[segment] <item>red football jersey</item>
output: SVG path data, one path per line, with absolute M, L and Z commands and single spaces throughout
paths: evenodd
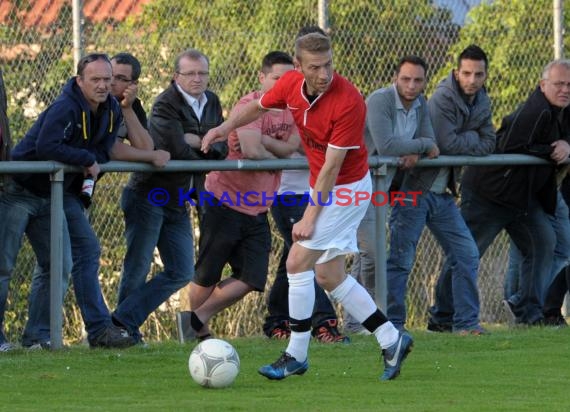
M 325 153 L 328 146 L 348 150 L 347 154 L 336 181 L 335 185 L 348 184 L 360 180 L 368 171 L 368 157 L 364 141 L 364 132 L 366 112 L 366 106 L 363 98 L 357 89 L 347 80 L 334 72 L 331 84 L 327 90 L 310 103 L 304 93 L 304 77 L 302 73 L 293 70 L 288 72 L 277 81 L 273 88 L 264 94 L 260 100 L 260 106 L 267 109 L 276 108 L 288 108 L 292 113 L 300 135 L 308 160 L 310 171 L 310 184 L 313 188 L 318 175 L 325 161 Z

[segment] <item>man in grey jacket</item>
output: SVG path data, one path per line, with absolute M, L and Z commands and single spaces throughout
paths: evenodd
M 427 66 L 424 60 L 416 56 L 406 56 L 401 58 L 396 66 L 393 85 L 374 91 L 367 99 L 367 115 L 365 131 L 365 142 L 370 155 L 400 156 L 400 170 L 404 172 L 413 168 L 420 156 L 437 157 L 439 153 L 429 117 L 426 99 L 422 94 L 425 88 Z M 374 206 L 372 202 L 357 232 L 359 253 L 355 258 L 351 273 L 374 297 L 375 283 L 375 217 Z M 345 320 L 345 328 L 352 333 L 364 333 L 365 329 L 347 314 Z M 389 187 L 397 170 L 392 168 L 388 170 L 387 185 Z M 405 295 L 405 288 L 397 294 Z
M 413 168 L 419 157 L 418 153 L 427 142 L 434 138 L 441 153 L 446 155 L 479 154 L 492 151 L 494 146 L 494 133 L 491 125 L 491 134 L 480 136 L 470 132 L 480 128 L 470 123 L 470 115 L 476 114 L 481 119 L 479 107 L 467 108 L 467 104 L 459 92 L 458 79 L 462 79 L 463 58 L 458 67 L 451 78 L 451 83 L 444 81 L 428 105 L 422 97 L 416 98 L 406 114 L 405 108 L 401 115 L 410 117 L 411 107 L 423 108 L 422 116 L 417 119 L 424 140 L 411 143 L 405 146 L 406 127 L 413 123 L 413 117 L 399 122 L 402 129 L 400 142 L 396 145 L 394 139 L 384 139 L 385 154 L 404 154 L 407 148 L 408 157 L 413 156 L 411 163 L 405 156 L 403 167 L 409 169 L 405 172 L 400 190 L 407 194 L 404 203 L 395 203 L 390 219 L 390 253 L 387 263 L 388 317 L 395 326 L 403 330 L 406 322 L 406 310 L 405 301 L 408 277 L 413 267 L 416 247 L 424 227 L 428 227 L 447 255 L 456 257 L 452 273 L 455 286 L 453 300 L 455 308 L 452 326 L 455 332 L 461 334 L 482 333 L 479 323 L 479 304 L 476 280 L 478 265 L 478 255 L 476 245 L 455 203 L 455 188 L 454 171 L 449 168 Z M 434 103 L 447 110 L 447 116 L 434 113 Z M 444 127 L 444 120 L 454 119 L 454 127 Z M 421 192 L 416 201 L 413 192 Z M 474 94 L 480 90 L 482 83 L 478 89 L 473 89 Z M 430 117 L 436 128 L 432 128 Z M 490 111 L 487 119 L 490 125 Z M 400 101 L 403 93 L 398 93 Z
M 430 309 L 431 316 L 428 324 L 428 330 L 438 332 L 454 332 L 479 335 L 485 332 L 479 324 L 479 300 L 477 284 L 477 277 L 479 253 L 470 231 L 461 216 L 452 196 L 447 191 L 455 194 L 455 184 L 459 169 L 446 167 L 434 169 L 422 169 L 425 178 L 420 183 L 430 183 L 429 187 L 412 186 L 412 189 L 429 190 L 432 197 L 444 202 L 430 217 L 430 222 L 438 221 L 437 228 L 430 228 L 437 238 L 443 238 L 449 245 L 442 244 L 450 269 L 444 272 L 437 281 L 435 305 Z M 470 45 L 459 55 L 457 67 L 450 75 L 439 84 L 428 105 L 432 122 L 441 153 L 447 155 L 471 155 L 478 156 L 490 154 L 495 150 L 496 136 L 492 123 L 491 103 L 484 87 L 488 68 L 488 59 L 483 50 L 475 45 Z M 444 210 L 447 216 L 444 222 L 437 220 Z

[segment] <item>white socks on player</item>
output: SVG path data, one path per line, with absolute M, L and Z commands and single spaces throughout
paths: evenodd
M 383 350 L 391 346 L 397 341 L 399 337 L 399 333 L 398 329 L 396 329 L 392 323 L 388 321 L 377 328 L 374 332 L 375 337 Z
M 288 274 L 289 288 L 288 298 L 289 306 L 289 314 L 290 318 L 298 320 L 306 320 L 312 317 L 315 299 L 314 273 L 312 270 L 295 274 Z M 297 361 L 302 362 L 307 358 L 308 348 L 311 336 L 310 330 L 303 332 L 299 332 L 291 331 L 291 337 L 286 352 L 295 357 Z
M 332 299 L 340 303 L 349 314 L 360 323 L 364 322 L 365 320 L 377 310 L 377 306 L 363 286 L 358 283 L 353 276 L 347 276 L 346 279 L 330 292 Z
M 375 313 L 378 309 L 375 303 L 365 288 L 361 285 L 351 276 L 347 276 L 345 280 L 332 291 L 330 292 L 330 296 L 337 302 L 339 302 L 350 315 L 360 323 L 362 323 Z M 399 335 L 398 331 L 391 322 L 385 322 L 373 331 L 379 344 L 384 349 L 390 346 L 397 341 Z

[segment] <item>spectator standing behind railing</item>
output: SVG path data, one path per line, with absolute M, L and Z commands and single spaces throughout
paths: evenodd
M 422 95 L 426 84 L 427 66 L 423 59 L 416 56 L 405 56 L 397 63 L 394 75 L 394 83 L 388 87 L 376 90 L 367 98 L 366 126 L 364 134 L 368 153 L 373 156 L 400 156 L 400 168 L 397 180 L 402 183 L 401 178 L 414 179 L 414 173 L 412 169 L 421 156 L 432 158 L 437 157 L 439 153 L 428 112 L 426 98 Z M 374 207 L 371 203 L 358 229 L 358 253 L 355 257 L 351 274 L 374 296 L 376 281 L 375 269 L 376 265 L 375 230 L 376 223 Z M 392 298 L 392 324 L 403 330 L 405 321 L 404 302 L 407 279 L 413 263 L 413 251 L 405 261 L 397 263 L 401 270 L 392 283 L 388 285 L 388 296 Z M 365 328 L 349 316 L 345 316 L 345 328 L 354 333 L 366 333 Z M 390 187 L 397 170 L 390 167 L 386 181 L 386 187 Z M 405 242 L 414 242 L 406 231 Z M 396 297 L 399 304 L 397 317 L 395 303 Z M 398 236 L 392 232 L 391 238 L 395 242 Z M 391 315 L 389 303 L 388 308 L 388 319 Z M 405 208 L 410 208 L 412 204 L 406 203 Z
M 111 159 L 115 160 L 147 162 L 161 168 L 166 164 L 170 157 L 169 153 L 161 150 L 153 150 L 154 144 L 147 130 L 147 123 L 146 114 L 137 96 L 138 88 L 138 81 L 141 71 L 140 63 L 134 56 L 128 53 L 119 53 L 111 59 L 113 74 L 111 85 L 111 95 L 120 102 L 123 121 L 117 134 L 117 138 L 111 150 Z M 35 349 L 45 349 L 49 347 L 49 308 L 35 307 L 41 304 L 42 300 L 31 300 L 29 313 L 39 313 L 40 317 L 31 317 L 27 324 L 22 343 L 24 347 Z M 40 267 L 36 266 L 32 280 L 31 290 L 49 290 L 49 277 L 44 274 Z M 63 273 L 63 284 L 64 292 L 67 288 L 68 273 Z M 73 266 L 75 271 L 79 270 L 79 266 Z M 130 144 L 124 143 L 125 138 Z
M 7 111 L 7 95 L 1 69 L 0 70 L 0 161 L 7 161 L 10 157 L 10 149 L 11 141 Z M 3 324 L 5 308 L 6 304 L 9 284 L 9 277 L 4 274 L 0 273 L 0 352 L 5 352 L 13 349 L 13 345 L 7 341 L 6 337 L 4 334 Z M 0 177 L 0 192 L 4 190 L 4 186 L 9 176 L 2 174 Z
M 189 298 L 192 312 L 181 312 L 178 317 L 180 334 L 184 340 L 193 336 L 203 340 L 211 335 L 207 323 L 214 315 L 240 300 L 251 291 L 263 291 L 266 283 L 271 245 L 271 236 L 267 213 L 273 201 L 273 195 L 280 185 L 281 171 L 211 171 L 206 178 L 206 188 L 213 196 L 213 204 L 205 204 L 196 270 L 196 277 L 191 283 Z M 289 110 L 276 110 L 265 114 L 256 121 L 232 131 L 232 139 L 239 139 L 240 152 L 235 150 L 235 145 L 231 145 L 227 159 L 263 159 L 286 158 L 299 148 L 299 135 Z M 269 52 L 263 59 L 258 76 L 261 89 L 242 97 L 232 110 L 233 117 L 252 101 L 260 98 L 283 75 L 294 68 L 291 56 L 281 51 Z M 232 276 L 222 279 L 222 270 L 227 262 L 232 268 Z M 243 194 L 249 191 L 256 193 L 242 199 Z M 264 200 L 266 193 L 271 196 Z
M 562 313 L 562 308 L 565 297 L 570 290 L 570 266 L 566 266 L 555 277 L 546 291 L 543 312 L 546 326 L 547 325 L 558 327 L 564 327 L 568 325 Z M 567 174 L 562 182 L 559 190 L 566 205 L 570 204 L 570 179 Z
M 0 71 L 0 161 L 5 161 L 10 160 L 11 137 L 7 112 L 7 96 L 1 68 Z M 0 192 L 3 188 L 6 180 L 9 177 L 3 173 L 0 177 Z M 0 322 L 0 334 L 2 329 Z
M 415 185 L 404 185 L 403 188 L 427 191 L 425 211 L 429 215 L 428 226 L 442 246 L 448 262 L 448 270 L 442 273 L 437 281 L 434 306 L 430 310 L 428 330 L 438 332 L 451 332 L 479 335 L 486 332 L 479 324 L 480 305 L 477 278 L 479 263 L 479 252 L 471 234 L 455 203 L 456 182 L 460 174 L 460 168 L 454 167 L 420 169 L 417 173 L 423 177 L 417 180 Z M 468 155 L 479 156 L 491 154 L 495 148 L 496 136 L 492 123 L 491 103 L 484 86 L 489 67 L 487 56 L 482 49 L 472 44 L 462 51 L 458 58 L 456 69 L 438 85 L 428 104 L 430 115 L 436 138 L 442 155 Z M 400 227 L 395 226 L 396 232 L 409 224 L 405 219 L 400 219 Z M 409 208 L 408 213 L 413 213 L 420 208 Z
M 90 175 L 95 180 L 100 173 L 99 163 L 109 162 L 111 150 L 116 140 L 122 116 L 119 104 L 110 94 L 112 67 L 108 55 L 95 53 L 84 57 L 78 62 L 77 75 L 69 80 L 56 100 L 42 113 L 23 139 L 15 147 L 12 153 L 13 160 L 52 160 L 82 167 L 84 173 L 66 173 L 64 181 L 64 212 L 66 218 L 62 227 L 63 247 L 63 273 L 70 273 L 72 256 L 76 269 L 73 273 L 74 292 L 86 329 L 90 347 L 126 347 L 135 343 L 126 330 L 113 326 L 109 311 L 104 301 L 98 278 L 100 247 L 98 240 L 85 214 L 85 207 L 80 198 L 80 191 L 84 177 Z M 45 279 L 49 279 L 50 227 L 50 193 L 49 174 L 30 174 L 13 175 L 13 181 L 0 198 L 0 214 L 6 220 L 0 227 L 0 277 L 2 285 L 7 285 L 25 232 L 36 255 L 37 261 Z M 32 288 L 30 298 L 42 312 L 49 308 L 49 281 L 45 281 L 42 288 Z M 31 343 L 49 346 L 49 341 L 38 340 L 46 337 L 31 336 Z M 31 309 L 29 317 L 32 322 L 43 315 Z M 4 309 L 6 293 L 2 293 L 0 308 Z
M 429 115 L 426 99 L 422 94 L 426 84 L 427 65 L 424 60 L 416 56 L 404 56 L 396 65 L 393 85 L 374 91 L 367 99 L 367 114 L 365 132 L 365 141 L 370 155 L 400 156 L 401 169 L 399 173 L 403 174 L 403 184 L 407 185 L 409 180 L 415 180 L 424 175 L 429 169 L 418 170 L 413 168 L 421 156 L 436 158 L 439 153 Z M 431 228 L 428 209 L 430 193 L 422 193 L 418 198 L 419 202 L 417 206 L 412 206 L 412 200 L 408 195 L 404 204 L 396 204 L 392 213 L 390 240 L 392 245 L 388 262 L 388 305 L 387 316 L 396 327 L 403 330 L 406 318 L 405 311 L 405 300 L 408 277 L 413 265 L 415 249 L 425 222 Z M 375 214 L 374 207 L 372 203 L 358 229 L 359 255 L 353 267 L 353 274 L 372 294 L 375 289 Z M 347 318 L 348 328 L 356 332 L 365 332 L 352 318 Z M 396 169 L 390 169 L 387 179 L 386 186 L 390 185 Z
M 176 291 L 188 284 L 194 274 L 194 247 L 190 218 L 184 201 L 179 193 L 187 193 L 194 177 L 194 189 L 203 190 L 200 181 L 203 175 L 190 172 L 158 173 L 145 173 L 135 172 L 132 176 L 122 194 L 121 205 L 125 219 L 125 234 L 127 249 L 119 289 L 119 304 L 113 314 L 114 322 L 127 328 L 137 342 L 143 341 L 139 329 L 150 314 Z M 157 148 L 169 152 L 173 160 L 223 159 L 227 151 L 227 144 L 220 143 L 206 156 L 200 151 L 201 139 L 208 130 L 222 122 L 222 109 L 217 95 L 207 89 L 209 74 L 209 61 L 206 55 L 196 49 L 188 49 L 178 55 L 174 63 L 174 75 L 170 86 L 157 97 L 153 105 L 149 123 L 151 135 Z M 165 268 L 147 282 L 148 275 L 155 247 L 157 247 Z
M 140 63 L 133 55 L 126 53 L 119 53 L 111 59 L 113 74 L 111 85 L 111 95 L 119 101 L 123 118 L 110 154 L 112 160 L 133 161 L 147 162 L 158 167 L 163 167 L 171 157 L 168 152 L 161 150 L 153 150 L 154 144 L 147 130 L 147 118 L 141 103 L 137 96 L 138 88 L 138 81 L 141 71 Z M 39 316 L 30 316 L 23 336 L 22 345 L 27 348 L 34 349 L 47 349 L 50 345 L 50 313 L 49 308 L 43 307 L 44 299 L 30 300 L 29 312 Z M 31 290 L 34 296 L 37 291 L 49 291 L 49 273 L 44 272 L 41 267 L 36 266 L 32 280 Z M 68 274 L 66 271 L 63 275 L 63 291 L 67 290 Z M 78 276 L 79 265 L 73 265 L 72 276 Z M 123 141 L 128 139 L 129 145 Z
M 554 277 L 567 263 L 570 250 L 568 236 L 570 232 L 567 207 L 557 190 L 556 174 L 570 154 L 570 115 L 567 108 L 570 103 L 570 60 L 554 60 L 545 66 L 539 85 L 522 105 L 503 119 L 498 134 L 497 153 L 513 153 L 533 155 L 551 161 L 551 165 L 520 165 L 477 167 L 467 167 L 463 178 L 462 195 L 462 213 L 473 234 L 482 255 L 500 231 L 504 228 L 522 255 L 518 290 L 506 301 L 515 316 L 516 323 L 527 325 L 544 325 L 543 307 L 545 294 Z M 554 218 L 557 212 L 560 218 Z

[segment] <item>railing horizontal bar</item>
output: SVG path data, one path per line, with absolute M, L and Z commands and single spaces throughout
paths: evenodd
M 180 160 L 172 160 L 163 168 L 158 168 L 146 163 L 118 161 L 113 161 L 100 165 L 103 172 L 131 172 L 135 171 L 146 172 L 161 171 L 165 172 L 226 170 L 261 170 L 296 169 L 307 169 L 308 165 L 305 159 L 245 160 L 190 160 L 186 161 Z M 417 167 L 433 167 L 470 165 L 477 166 L 500 165 L 547 165 L 553 163 L 530 155 L 505 154 L 476 157 L 472 156 L 441 156 L 436 159 L 422 159 L 417 163 Z M 81 168 L 52 161 L 10 161 L 8 162 L 0 162 L 0 173 L 52 173 L 63 168 L 65 172 L 81 171 Z M 398 166 L 399 157 L 373 156 L 369 158 L 370 168 L 377 168 L 383 165 L 390 167 Z

